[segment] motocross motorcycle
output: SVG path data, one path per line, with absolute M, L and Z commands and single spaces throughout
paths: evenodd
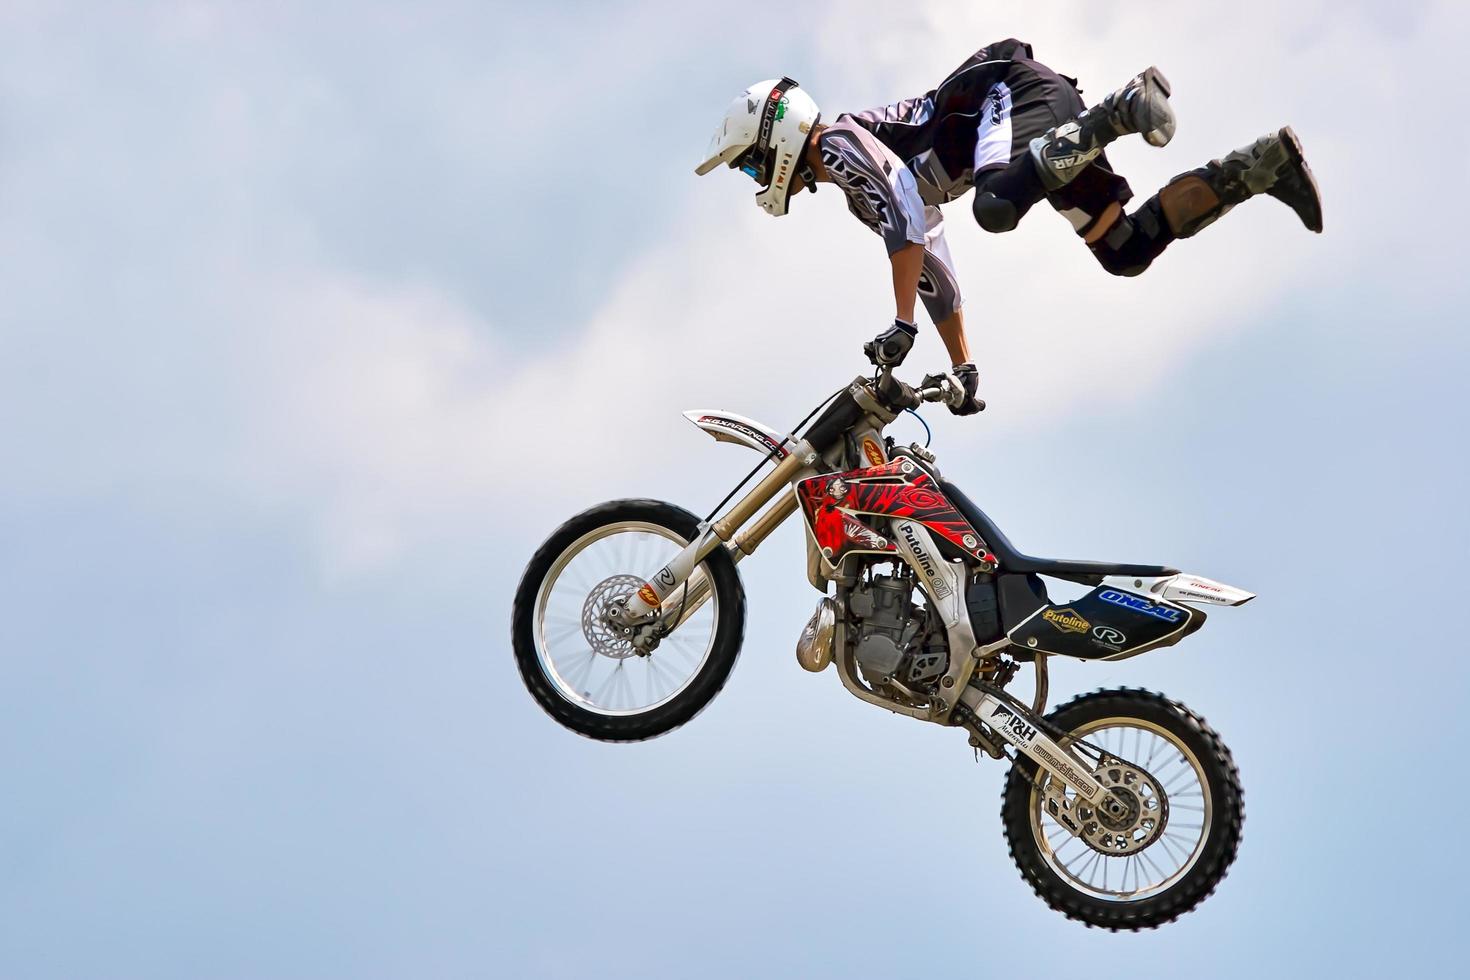
M 513 609 L 513 647 L 523 681 L 544 710 L 565 727 L 596 740 L 635 741 L 661 735 L 692 719 L 724 685 L 743 643 L 744 597 L 736 565 L 798 510 L 807 526 L 807 579 L 823 596 L 795 646 L 800 666 L 816 673 L 832 666 L 844 687 L 862 701 L 915 719 L 965 730 L 974 753 L 1012 760 L 1000 811 L 1011 854 L 1024 877 L 1051 908 L 1091 925 L 1126 931 L 1158 926 L 1192 909 L 1212 892 L 1236 856 L 1244 815 L 1240 779 L 1229 750 L 1205 720 L 1175 700 L 1136 689 L 1098 690 L 1046 713 L 1049 657 L 1115 661 L 1173 645 L 1205 624 L 1203 605 L 1241 606 L 1254 594 L 1164 566 L 1041 559 L 1020 552 L 978 506 L 943 476 L 926 447 L 898 445 L 883 433 L 900 413 L 929 401 L 957 405 L 966 395 L 953 375 L 930 375 L 915 389 L 892 375 L 911 343 L 885 343 L 886 334 L 864 348 L 877 369 L 835 393 L 789 434 L 724 411 L 690 411 L 685 416 L 715 439 L 749 447 L 765 457 L 705 520 L 667 502 L 635 498 L 601 504 L 565 522 L 536 552 L 519 586 Z M 1023 665 L 1035 671 L 1034 695 L 1029 704 L 1006 690 Z M 1043 576 L 1089 589 L 1079 599 L 1052 600 Z M 719 513 L 768 462 L 775 464 L 746 495 Z

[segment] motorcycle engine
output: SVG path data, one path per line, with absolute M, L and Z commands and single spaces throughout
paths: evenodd
M 859 583 L 848 596 L 848 608 L 854 620 L 855 658 L 866 680 L 877 688 L 893 679 L 908 688 L 923 687 L 941 675 L 947 666 L 947 643 L 944 630 L 931 624 L 929 612 L 911 602 L 914 586 L 912 579 L 898 576 L 873 576 L 870 580 Z

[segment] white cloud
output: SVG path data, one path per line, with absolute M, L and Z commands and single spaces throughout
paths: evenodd
M 206 402 L 219 445 L 197 446 L 201 426 L 181 426 L 167 451 L 246 499 L 298 510 L 311 522 L 327 568 L 344 575 L 384 567 L 416 543 L 486 523 L 515 496 L 519 522 L 554 521 L 587 482 L 665 484 L 677 474 L 694 433 L 677 415 L 686 406 L 719 404 L 784 425 L 862 367 L 859 343 L 884 325 L 891 312 L 887 268 L 879 241 L 849 217 L 835 190 L 803 196 L 788 219 L 775 223 L 758 212 L 738 178 L 724 173 L 663 188 L 674 204 L 659 243 L 631 259 L 614 292 L 554 349 L 490 321 L 443 281 L 389 277 L 340 263 L 332 242 L 314 242 L 262 180 L 242 186 L 231 212 L 264 211 L 247 229 L 268 246 L 243 254 L 226 231 L 197 245 L 229 272 L 185 315 L 205 324 L 230 295 L 251 297 L 231 313 L 233 362 L 203 357 L 194 365 L 242 396 Z M 1364 9 L 1237 7 L 1230 16 L 1161 4 L 1104 17 L 1090 4 L 986 6 L 928 3 L 897 19 L 889 6 L 844 4 L 825 7 L 810 20 L 816 94 L 833 107 L 864 105 L 924 90 L 980 43 L 1010 34 L 1034 41 L 1039 56 L 1080 75 L 1093 99 L 1151 61 L 1160 63 L 1175 83 L 1181 135 L 1162 152 L 1125 139 L 1111 153 L 1141 199 L 1169 177 L 1287 120 L 1298 124 L 1325 186 L 1329 235 L 1315 239 L 1275 202 L 1251 202 L 1192 242 L 1178 244 L 1142 279 L 1118 281 L 1100 271 L 1063 221 L 1042 204 L 1015 234 L 988 237 L 972 226 L 965 201 L 950 208 L 950 239 L 966 287 L 968 317 L 992 411 L 979 421 L 938 420 L 953 451 L 995 435 L 1045 432 L 1075 412 L 1135 396 L 1288 296 L 1295 282 L 1368 261 L 1388 219 L 1372 195 L 1383 177 L 1354 167 L 1364 139 L 1383 140 L 1403 165 L 1413 151 L 1393 145 L 1437 111 L 1416 102 L 1392 61 L 1400 50 L 1442 43 L 1460 16 L 1449 4 L 1430 6 L 1386 36 Z M 439 154 L 485 158 L 484 134 L 466 106 L 488 100 L 507 75 L 503 68 L 461 79 L 470 97 L 424 109 Z M 263 142 L 301 135 L 302 121 L 282 129 L 242 90 L 226 85 L 233 137 L 215 149 L 226 158 L 256 159 Z M 610 69 L 593 63 L 557 66 L 553 91 L 565 107 Z M 595 213 L 558 214 L 551 199 L 546 208 L 572 251 Z M 589 148 L 589 167 L 648 151 L 631 130 L 627 146 Z M 937 339 L 927 333 L 911 365 L 915 373 L 944 366 Z M 506 474 L 516 457 L 535 462 L 531 499 Z M 559 317 L 558 297 L 544 298 L 546 323 Z M 1416 254 L 1437 254 L 1433 242 L 1415 241 Z M 646 85 L 645 70 L 626 77 L 628 85 Z M 487 222 L 485 234 L 515 239 Z M 272 167 L 292 158 L 271 152 Z

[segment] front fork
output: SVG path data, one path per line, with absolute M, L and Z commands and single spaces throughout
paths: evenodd
M 804 440 L 720 519 L 702 524 L 698 535 L 664 566 L 654 573 L 636 593 L 609 611 L 610 620 L 621 627 L 638 627 L 658 623 L 660 633 L 671 632 L 698 611 L 711 594 L 710 584 L 700 565 L 716 548 L 726 547 L 735 563 L 749 555 L 798 508 L 796 496 L 790 485 L 809 475 L 818 455 L 810 443 Z M 742 533 L 739 529 L 764 505 L 784 490 L 786 494 Z
M 778 527 L 797 510 L 797 500 L 794 491 L 787 494 L 760 516 L 755 523 L 723 544 L 735 564 L 755 553 L 756 548 Z M 695 614 L 711 595 L 710 584 L 702 566 L 698 564 L 709 552 L 700 550 L 696 563 L 687 580 L 687 592 L 680 590 L 677 596 L 669 595 L 668 607 L 661 610 L 661 627 L 664 632 L 672 632 Z

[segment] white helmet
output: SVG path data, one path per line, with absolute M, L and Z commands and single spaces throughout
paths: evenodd
M 731 103 L 719 128 L 711 139 L 704 162 L 696 168 L 696 175 L 704 175 L 721 163 L 740 170 L 755 179 L 763 188 L 756 196 L 757 203 L 769 214 L 777 217 L 787 213 L 793 174 L 800 174 L 806 186 L 815 192 L 815 177 L 803 157 L 812 129 L 821 117 L 816 103 L 789 76 L 755 83 Z

